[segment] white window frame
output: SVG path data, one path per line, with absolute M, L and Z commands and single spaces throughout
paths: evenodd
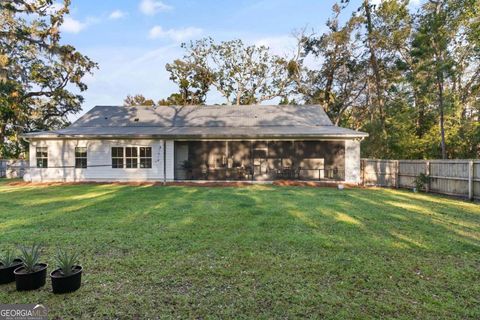
M 78 169 L 86 169 L 88 165 L 87 161 L 88 153 L 87 147 L 75 147 L 74 151 L 75 155 L 75 168 Z M 82 149 L 85 151 L 83 152 L 77 152 L 78 149 Z M 78 156 L 77 153 L 80 154 L 86 154 L 83 156 Z M 79 166 L 78 164 L 80 161 L 81 165 Z M 84 160 L 84 164 L 83 166 L 83 162 Z
M 122 147 L 111 147 L 112 169 L 120 169 L 122 168 L 127 169 L 151 169 L 153 165 L 152 157 L 153 149 L 151 146 L 124 146 Z M 114 156 L 113 148 L 117 148 L 122 150 L 122 156 L 118 156 L 118 151 L 115 156 Z M 118 160 L 121 159 L 122 166 L 114 166 L 114 160 Z M 127 149 L 129 149 L 129 154 L 127 157 Z
M 37 168 L 48 168 L 48 147 L 44 146 L 39 146 L 41 147 L 36 147 L 36 164 Z M 39 166 L 39 161 L 42 161 L 42 165 Z M 44 161 L 46 165 L 43 165 Z M 40 157 L 39 155 L 40 153 Z

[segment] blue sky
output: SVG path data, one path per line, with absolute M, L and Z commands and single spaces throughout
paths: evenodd
M 231 0 L 219 1 L 207 0 L 201 1 L 187 0 L 183 1 L 165 0 L 73 0 L 70 14 L 66 19 L 62 29 L 62 41 L 73 45 L 80 51 L 99 63 L 99 70 L 85 79 L 90 89 L 84 93 L 85 100 L 82 113 L 72 117 L 72 121 L 95 105 L 113 105 L 122 103 L 127 94 L 141 93 L 148 97 L 156 99 L 165 98 L 177 89 L 169 79 L 164 65 L 182 56 L 181 42 L 210 36 L 217 40 L 226 40 L 238 38 L 249 44 L 265 44 L 278 54 L 285 54 L 294 48 L 293 30 L 307 27 L 318 32 L 325 30 L 325 23 L 331 14 L 331 8 L 335 1 L 305 0 Z M 209 98 L 208 103 L 218 103 L 225 102 L 222 98 L 213 94 Z M 360 0 L 354 0 L 348 8 L 356 9 Z

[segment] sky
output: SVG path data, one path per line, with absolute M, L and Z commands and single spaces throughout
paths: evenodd
M 84 94 L 83 111 L 70 119 L 74 120 L 96 105 L 120 105 L 128 94 L 140 93 L 147 97 L 156 100 L 167 97 L 177 90 L 165 69 L 165 64 L 183 56 L 180 43 L 209 36 L 218 41 L 240 38 L 247 44 L 261 44 L 269 46 L 274 53 L 283 55 L 293 51 L 295 42 L 291 32 L 305 27 L 318 33 L 325 31 L 325 23 L 331 15 L 331 8 L 335 1 L 331 0 L 229 0 L 220 1 L 202 0 L 72 0 L 71 10 L 62 27 L 62 43 L 70 44 L 99 64 L 99 69 L 84 79 L 89 88 Z M 208 104 L 224 102 L 223 97 L 211 93 L 207 101 Z M 360 0 L 353 0 L 347 9 L 357 9 Z

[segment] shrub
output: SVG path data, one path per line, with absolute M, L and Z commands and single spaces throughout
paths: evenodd
M 430 177 L 427 175 L 423 173 L 421 173 L 415 178 L 414 182 L 415 186 L 418 191 L 425 190 L 425 186 L 429 183 Z

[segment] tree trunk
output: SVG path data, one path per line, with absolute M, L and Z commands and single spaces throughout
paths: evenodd
M 438 89 L 439 107 L 440 117 L 439 121 L 441 137 L 441 143 L 442 159 L 446 159 L 446 147 L 445 140 L 444 119 L 444 107 L 443 86 L 443 77 L 439 74 L 437 74 L 437 85 Z
M 377 59 L 374 45 L 372 39 L 373 25 L 372 27 L 371 10 L 369 0 L 365 0 L 364 3 L 366 19 L 367 19 L 367 39 L 370 55 L 370 63 L 374 74 L 376 97 L 377 95 L 377 100 L 379 111 L 382 130 L 384 129 L 384 123 L 385 119 L 384 110 L 384 102 L 383 95 L 381 87 L 381 78 Z
M 3 146 L 5 145 L 5 136 L 4 131 L 5 133 L 6 125 L 4 124 L 0 124 L 0 145 Z M 3 154 L 5 150 L 5 148 L 0 148 L 0 158 L 5 158 L 5 154 Z

